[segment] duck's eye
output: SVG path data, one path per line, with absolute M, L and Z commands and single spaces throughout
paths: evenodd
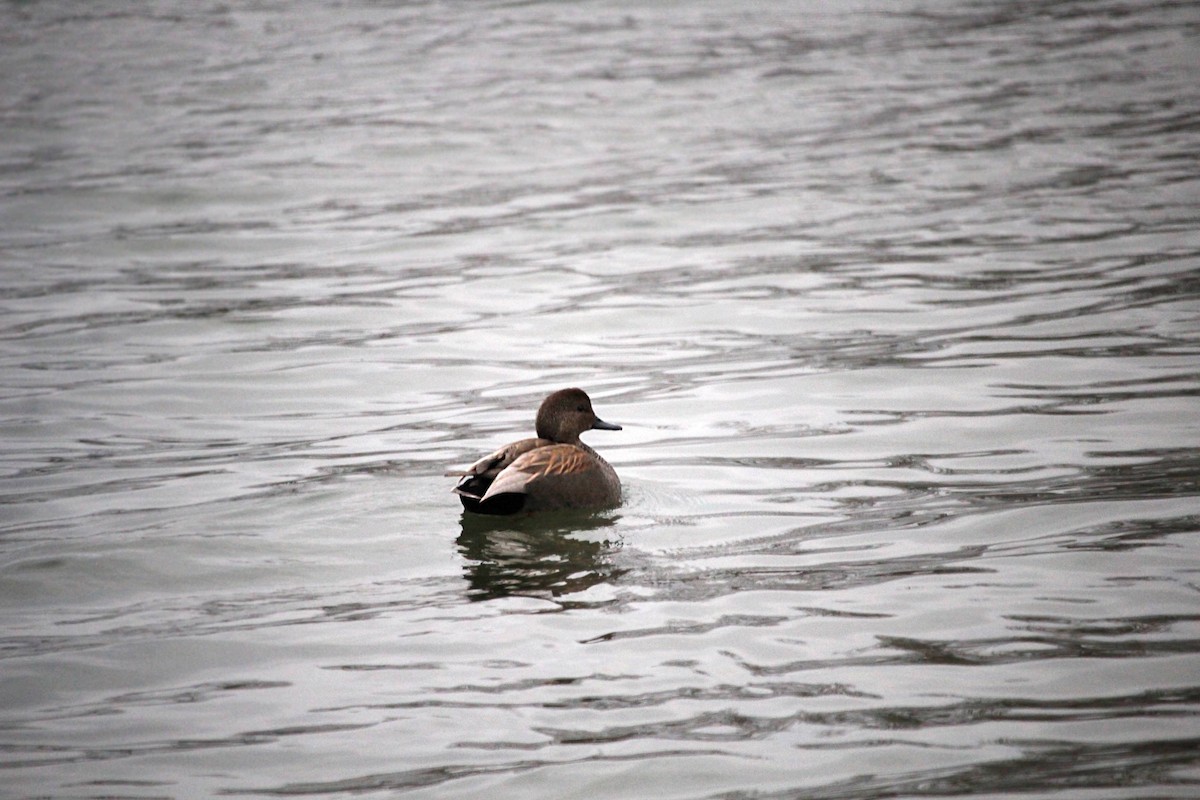
M 581 405 L 577 407 L 577 411 L 582 413 L 587 411 L 585 410 L 588 410 L 583 406 Z

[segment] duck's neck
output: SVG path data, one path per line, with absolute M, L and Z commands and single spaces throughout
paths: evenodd
M 572 444 L 579 447 L 592 456 L 602 461 L 604 460 L 594 449 L 577 437 Z

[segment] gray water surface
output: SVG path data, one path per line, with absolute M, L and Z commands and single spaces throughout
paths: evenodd
M 1195 3 L 1150 2 L 562 3 L 46 2 L 0 5 L 0 796 L 69 798 L 336 797 L 756 800 L 912 797 L 1192 798 L 1200 794 L 1200 17 Z M 547 391 L 576 384 L 624 431 L 586 434 L 623 476 L 623 505 L 609 512 L 490 521 L 463 516 L 444 471 L 527 433 Z

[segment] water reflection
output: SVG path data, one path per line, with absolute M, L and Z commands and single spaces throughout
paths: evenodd
M 459 551 L 468 561 L 463 571 L 470 587 L 468 597 L 476 601 L 517 595 L 558 597 L 583 591 L 598 584 L 610 583 L 625 571 L 612 563 L 611 557 L 620 547 L 619 540 L 586 538 L 615 525 L 617 519 L 607 516 L 576 512 L 563 512 L 502 519 L 465 513 L 461 517 L 461 532 L 457 540 Z

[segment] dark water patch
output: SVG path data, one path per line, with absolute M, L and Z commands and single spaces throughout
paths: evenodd
M 1200 639 L 1174 638 L 1169 641 L 1162 641 L 1151 638 L 1120 640 L 1112 640 L 1106 637 L 1065 636 L 1018 636 L 970 641 L 936 641 L 886 637 L 880 637 L 880 643 L 884 648 L 902 651 L 901 659 L 908 662 L 944 665 L 975 665 L 1033 661 L 1045 659 L 1076 658 L 1116 659 L 1127 658 L 1144 659 L 1200 652 Z
M 375 599 L 369 603 L 349 599 L 361 594 L 361 588 L 344 587 L 341 593 L 327 586 L 318 591 L 302 588 L 290 588 L 251 597 L 236 597 L 231 595 L 158 597 L 142 603 L 90 611 L 86 616 L 61 618 L 56 625 L 78 627 L 78 631 L 36 635 L 13 633 L 0 637 L 0 659 L 18 659 L 101 649 L 115 645 L 130 646 L 168 639 L 218 636 L 316 624 L 360 622 L 418 608 L 454 607 L 464 602 L 455 580 L 417 581 L 432 590 L 434 596 L 422 595 L 406 583 L 393 597 L 378 596 L 379 591 L 369 592 Z
M 627 630 L 606 634 L 583 642 L 587 644 L 612 641 L 633 637 L 687 635 L 702 635 L 721 628 L 733 626 L 771 627 L 787 620 L 783 617 L 759 617 L 743 615 L 724 617 L 706 623 L 677 622 L 660 628 L 641 630 Z
M 1192 449 L 1156 450 L 1136 452 L 1101 452 L 1095 456 L 1125 462 L 1087 465 L 1061 465 L 1055 474 L 1026 478 L 1023 470 L 989 474 L 988 480 L 980 480 L 977 469 L 961 471 L 951 466 L 940 466 L 936 470 L 920 466 L 935 461 L 931 454 L 911 456 L 901 460 L 905 469 L 916 467 L 931 477 L 925 481 L 863 479 L 846 485 L 836 481 L 820 485 L 823 491 L 845 488 L 869 488 L 893 490 L 885 496 L 862 496 L 836 500 L 852 513 L 839 525 L 857 528 L 872 524 L 885 526 L 887 521 L 904 525 L 937 523 L 947 518 L 1020 507 L 1190 497 L 1200 493 L 1200 460 Z M 1189 514 L 1175 524 L 1168 523 L 1139 532 L 1145 538 L 1164 537 L 1190 531 L 1194 521 Z M 943 465 L 947 463 L 942 457 L 935 457 Z
M 285 681 L 274 681 L 249 679 L 244 681 L 231 680 L 163 689 L 157 689 L 113 695 L 85 705 L 42 709 L 36 720 L 16 721 L 10 725 L 13 730 L 24 728 L 36 728 L 38 721 L 56 721 L 131 713 L 136 713 L 139 708 L 182 705 L 220 701 L 233 692 L 285 689 L 293 685 Z
M 849 590 L 922 576 L 944 576 L 959 575 L 967 577 L 991 574 L 993 570 L 985 566 L 962 562 L 979 558 L 986 550 L 980 547 L 967 547 L 952 551 L 874 560 L 823 561 L 811 564 L 790 566 L 704 568 L 695 562 L 682 571 L 663 565 L 634 577 L 636 582 L 645 582 L 663 600 L 694 602 L 751 591 L 784 591 L 803 592 Z M 592 641 L 657 635 L 700 634 L 731 621 L 743 625 L 742 617 L 733 617 L 726 621 L 696 626 L 686 625 L 609 634 Z M 784 620 L 768 618 L 766 622 L 777 623 Z M 776 546 L 772 552 L 778 556 L 781 550 Z M 722 552 L 722 547 L 708 553 Z
M 1049 741 L 1015 741 L 1008 744 L 1021 750 L 1021 755 L 963 767 L 903 772 L 885 778 L 863 777 L 821 786 L 806 786 L 782 792 L 738 792 L 709 795 L 722 800 L 776 799 L 801 795 L 822 800 L 865 800 L 869 798 L 961 796 L 975 794 L 1053 792 L 1077 790 L 1135 790 L 1154 797 L 1186 797 L 1199 782 L 1189 774 L 1198 761 L 1196 753 L 1198 740 L 1184 738 L 1124 743 L 1069 743 Z
M 1014 700 L 973 700 L 946 706 L 883 707 L 853 710 L 774 715 L 757 715 L 726 709 L 702 712 L 653 724 L 609 727 L 598 730 L 540 730 L 556 744 L 597 744 L 631 740 L 747 741 L 774 735 L 801 726 L 813 726 L 834 731 L 919 731 L 927 733 L 936 728 L 1002 722 L 1090 722 L 1161 715 L 1194 719 L 1199 712 L 1195 709 L 1184 711 L 1171 709 L 1174 704 L 1195 705 L 1196 699 L 1194 689 L 1152 696 L 1098 698 L 1094 701 L 1061 703 Z M 771 694 L 736 699 L 767 703 L 773 698 Z M 702 695 L 677 699 L 694 701 L 699 705 L 716 698 Z M 881 740 L 874 745 L 893 744 L 900 740 Z M 863 698 L 862 694 L 851 692 L 845 696 Z M 821 748 L 820 743 L 801 747 Z
M 24 769 L 32 767 L 42 768 L 80 763 L 98 763 L 172 753 L 195 753 L 209 750 L 270 744 L 285 738 L 350 731 L 373 727 L 373 723 L 367 725 L 333 724 L 304 726 L 245 732 L 218 738 L 185 738 L 162 741 L 141 741 L 108 746 L 63 746 L 0 744 L 0 769 Z

